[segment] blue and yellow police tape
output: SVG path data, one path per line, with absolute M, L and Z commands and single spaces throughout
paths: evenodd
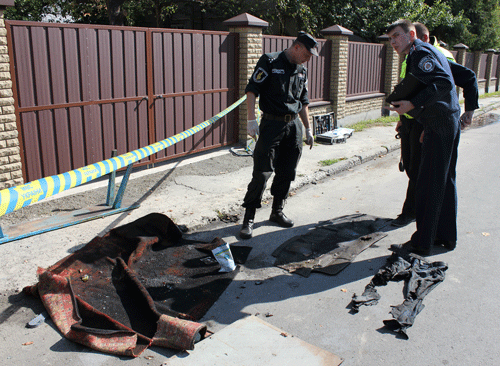
M 44 178 L 21 185 L 2 190 L 0 192 L 0 216 L 4 215 L 74 187 L 78 186 L 127 166 L 158 152 L 179 142 L 196 133 L 201 131 L 236 108 L 246 99 L 246 94 L 236 102 L 221 112 L 209 119 L 185 131 L 151 145 L 93 164 L 61 174 Z

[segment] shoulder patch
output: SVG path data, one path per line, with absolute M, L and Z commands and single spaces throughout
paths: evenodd
M 266 78 L 267 78 L 268 74 L 262 67 L 260 67 L 254 72 L 253 77 L 254 82 L 259 83 L 263 82 Z
M 435 66 L 435 61 L 431 56 L 427 56 L 423 58 L 422 58 L 419 63 L 418 65 L 421 70 L 425 72 L 430 72 L 434 70 Z

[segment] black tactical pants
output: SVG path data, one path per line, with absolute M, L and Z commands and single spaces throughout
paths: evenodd
M 460 135 L 460 130 L 458 126 L 454 131 L 445 134 L 426 129 L 423 142 L 420 168 L 416 188 L 416 222 L 417 230 L 413 235 L 411 240 L 414 246 L 421 249 L 431 248 L 436 239 L 451 241 L 457 241 L 457 203 L 456 180 L 456 168 Z
M 416 192 L 416 185 L 421 157 L 421 148 L 420 137 L 424 127 L 414 119 L 409 119 L 401 115 L 400 119 L 402 123 L 399 133 L 401 141 L 401 151 L 404 168 L 409 180 L 404 205 L 403 203 L 402 214 L 406 214 L 415 216 Z
M 260 125 L 260 134 L 254 152 L 254 167 L 251 181 L 249 184 L 242 206 L 246 208 L 260 208 L 262 197 L 266 187 L 266 184 L 274 170 L 275 174 L 271 188 L 271 193 L 275 199 L 283 200 L 287 198 L 288 193 L 291 183 L 295 178 L 297 165 L 300 159 L 302 150 L 302 127 L 300 119 L 296 118 L 295 120 L 288 122 L 263 119 Z

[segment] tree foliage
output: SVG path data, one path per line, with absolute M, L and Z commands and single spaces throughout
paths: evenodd
M 8 7 L 6 10 L 4 15 L 6 19 L 11 19 L 29 21 L 41 21 L 46 14 L 53 12 L 52 6 L 53 8 L 54 2 L 49 0 L 15 0 L 15 7 Z
M 123 24 L 124 14 L 119 7 L 128 0 L 75 0 L 71 1 L 61 0 L 15 0 L 15 7 L 6 9 L 4 18 L 9 19 L 36 21 L 50 20 L 57 21 L 63 19 L 67 19 L 72 22 L 94 24 Z M 47 19 L 48 14 L 53 16 Z
M 500 0 L 448 0 L 453 14 L 456 14 L 462 11 L 464 15 L 470 22 L 462 37 L 461 42 L 469 46 L 472 50 L 476 50 L 492 48 L 496 48 L 500 46 Z
M 338 24 L 352 31 L 357 36 L 373 42 L 383 33 L 387 25 L 400 18 L 406 18 L 424 23 L 435 36 L 451 45 L 458 43 L 465 43 L 472 49 L 496 48 L 500 46 L 500 0 L 310 0 L 135 0 L 15 0 L 15 7 L 7 10 L 5 15 L 6 19 L 15 19 L 41 21 L 48 13 L 59 16 L 52 19 L 68 19 L 80 23 L 125 25 L 155 27 L 186 27 L 194 29 L 225 29 L 221 22 L 242 13 L 248 13 L 267 21 L 270 25 L 264 32 L 283 35 L 295 35 L 298 30 L 305 30 L 319 37 L 322 29 Z
M 387 26 L 393 22 L 401 18 L 405 18 L 415 22 L 417 21 L 427 25 L 431 31 L 439 26 L 453 34 L 463 34 L 469 21 L 460 12 L 455 15 L 451 14 L 449 5 L 437 0 L 433 6 L 429 6 L 422 0 L 409 1 L 405 0 L 353 0 L 349 1 L 336 0 L 329 2 L 325 2 L 317 1 L 317 5 L 313 8 L 320 9 L 319 13 L 327 15 L 321 19 L 320 29 L 331 25 L 338 24 L 352 31 L 357 35 L 369 41 L 376 41 L 379 35 L 383 35 Z

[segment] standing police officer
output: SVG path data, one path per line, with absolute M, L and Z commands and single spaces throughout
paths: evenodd
M 247 101 L 248 135 L 258 139 L 254 151 L 254 165 L 252 179 L 248 187 L 242 206 L 246 208 L 240 235 L 244 240 L 252 237 L 254 218 L 256 209 L 261 207 L 261 202 L 267 181 L 274 170 L 275 174 L 271 188 L 273 199 L 272 210 L 269 220 L 275 222 L 284 227 L 292 227 L 295 223 L 284 215 L 283 210 L 284 201 L 287 197 L 291 183 L 295 179 L 296 169 L 302 150 L 302 130 L 301 119 L 306 129 L 307 144 L 312 148 L 314 140 L 309 123 L 308 106 L 309 102 L 307 87 L 307 70 L 302 64 L 308 61 L 312 55 L 317 56 L 317 43 L 312 36 L 304 32 L 300 32 L 291 47 L 281 52 L 264 54 L 259 60 L 246 88 Z M 259 95 L 259 107 L 263 114 L 260 127 L 257 123 L 255 115 L 255 103 Z
M 389 109 L 401 114 L 410 112 L 424 128 L 420 167 L 416 185 L 416 219 L 417 229 L 409 242 L 395 249 L 403 249 L 428 256 L 436 239 L 447 243 L 448 248 L 455 245 L 457 238 L 456 216 L 457 212 L 456 175 L 456 168 L 460 128 L 459 124 L 460 114 L 460 107 L 449 63 L 445 56 L 431 45 L 417 39 L 415 27 L 410 21 L 402 19 L 392 24 L 386 29 L 392 46 L 400 55 L 407 55 L 407 72 L 412 74 L 427 86 L 412 99 L 393 102 Z
M 416 184 L 420 164 L 421 148 L 420 138 L 423 131 L 423 125 L 408 115 L 401 115 L 398 123 L 396 129 L 401 139 L 401 155 L 405 171 L 409 179 L 406 197 L 401 213 L 391 224 L 400 227 L 415 221 L 415 208 L 416 202 L 415 194 Z M 478 87 L 476 75 L 473 71 L 455 62 L 453 55 L 451 52 L 441 47 L 434 36 L 430 37 L 429 31 L 425 25 L 416 21 L 414 24 L 417 38 L 423 41 L 431 44 L 438 50 L 445 55 L 448 60 L 454 81 L 456 86 L 463 88 L 463 95 L 465 103 L 465 111 L 462 115 L 460 120 L 462 129 L 471 124 L 474 110 L 479 108 L 478 99 Z M 404 79 L 406 72 L 406 58 L 402 64 L 400 77 Z M 442 242 L 449 250 L 454 248 L 454 242 Z

